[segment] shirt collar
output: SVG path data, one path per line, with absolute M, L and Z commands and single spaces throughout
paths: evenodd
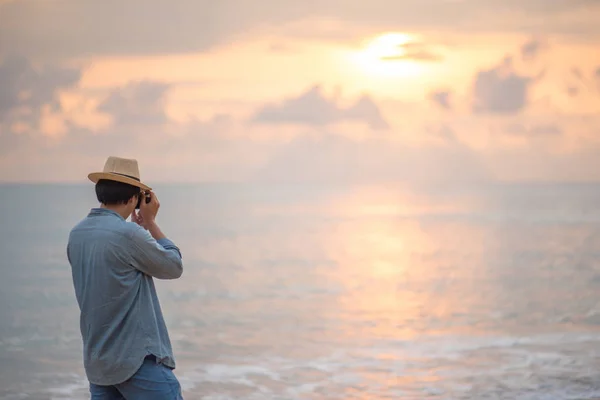
M 92 208 L 89 213 L 88 216 L 104 216 L 102 215 L 111 216 L 115 216 L 122 220 L 125 220 L 121 215 L 114 211 L 106 208 L 96 207 L 97 208 Z

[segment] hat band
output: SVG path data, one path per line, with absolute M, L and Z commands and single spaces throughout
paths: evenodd
M 114 172 L 111 173 L 127 177 L 135 180 L 139 182 L 140 182 L 140 179 L 136 177 L 130 175 Z

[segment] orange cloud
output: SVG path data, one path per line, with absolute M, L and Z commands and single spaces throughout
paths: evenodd
M 598 11 L 598 4 L 588 1 L 556 1 L 530 0 L 526 2 L 465 0 L 438 2 L 433 9 L 429 3 L 418 0 L 371 0 L 367 6 L 357 0 L 348 0 L 342 6 L 335 0 L 323 0 L 318 3 L 298 3 L 291 7 L 287 3 L 259 0 L 248 2 L 221 0 L 217 3 L 207 0 L 178 0 L 173 3 L 163 0 L 134 1 L 130 6 L 121 8 L 116 16 L 111 2 L 88 0 L 41 2 L 34 0 L 20 0 L 0 3 L 0 49 L 48 58 L 69 58 L 100 54 L 125 56 L 153 54 L 191 53 L 204 51 L 239 40 L 249 34 L 265 31 L 284 33 L 286 24 L 304 23 L 299 34 L 325 37 L 326 34 L 348 39 L 353 36 L 358 26 L 381 29 L 401 29 L 447 32 L 522 32 L 526 30 L 537 33 L 572 35 L 599 35 L 600 29 L 594 16 Z M 317 29 L 314 21 L 327 20 L 326 29 Z M 330 32 L 332 26 L 336 27 L 334 33 Z
M 449 47 L 438 70 L 432 67 L 410 80 L 401 76 L 385 77 L 354 73 L 357 66 L 341 62 L 348 47 L 306 42 L 285 52 L 274 52 L 267 46 L 273 38 L 262 38 L 203 55 L 153 57 L 156 70 L 148 74 L 139 59 L 116 59 L 109 69 L 101 58 L 95 66 L 78 69 L 61 62 L 51 66 L 24 59 L 4 59 L 0 65 L 0 78 L 9 90 L 0 94 L 0 108 L 7 115 L 0 123 L 0 180 L 82 180 L 82 170 L 101 164 L 107 155 L 117 151 L 144 161 L 153 180 L 329 182 L 399 182 L 416 185 L 504 180 L 598 179 L 600 174 L 593 166 L 592 152 L 600 150 L 597 134 L 598 118 L 591 112 L 600 100 L 595 72 L 600 60 L 580 60 L 572 54 L 584 54 L 591 46 L 573 49 L 546 43 L 541 52 L 536 41 L 490 46 L 483 41 Z M 84 84 L 78 78 L 92 69 L 108 79 L 102 85 Z M 512 64 L 497 63 L 512 48 Z M 324 87 L 343 87 L 346 94 L 328 93 Z M 206 65 L 206 75 L 185 75 Z M 299 63 L 310 59 L 315 68 L 307 69 Z M 567 85 L 576 89 L 576 94 L 566 92 Z M 474 100 L 481 112 L 473 113 Z M 193 81 L 180 80 L 184 75 Z
M 364 95 L 353 104 L 347 107 L 339 106 L 336 97 L 328 98 L 323 94 L 320 86 L 315 86 L 296 97 L 289 98 L 278 104 L 265 105 L 254 116 L 254 122 L 271 124 L 290 123 L 321 126 L 344 121 L 355 121 L 365 123 L 372 129 L 376 130 L 385 129 L 389 127 L 377 105 L 369 96 Z
M 63 136 L 68 132 L 68 128 L 65 120 L 63 116 L 59 113 L 53 111 L 50 105 L 47 104 L 41 107 L 41 112 L 39 126 L 40 132 L 45 135 L 51 137 L 55 138 L 59 138 Z

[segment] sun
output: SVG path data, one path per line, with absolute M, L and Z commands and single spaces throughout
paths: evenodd
M 352 52 L 350 56 L 351 62 L 357 66 L 362 73 L 372 78 L 387 78 L 410 77 L 422 73 L 422 64 L 402 57 L 405 52 L 403 46 L 414 42 L 415 38 L 409 34 L 390 32 L 366 40 L 364 45 L 357 51 Z
M 402 33 L 386 33 L 368 41 L 366 48 L 361 52 L 366 56 L 370 56 L 374 58 L 380 58 L 393 57 L 401 54 L 400 47 L 412 41 L 412 37 L 410 35 Z

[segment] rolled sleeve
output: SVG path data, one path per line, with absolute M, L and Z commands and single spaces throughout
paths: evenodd
M 183 267 L 181 251 L 170 239 L 164 238 L 157 241 L 143 228 L 139 227 L 133 229 L 131 236 L 132 244 L 132 265 L 137 269 L 146 274 L 159 279 L 177 279 L 182 275 Z
M 166 238 L 162 238 L 157 241 L 157 243 L 161 245 L 165 250 L 172 250 L 176 251 L 179 256 L 179 258 L 182 258 L 181 252 L 180 250 L 170 239 Z

